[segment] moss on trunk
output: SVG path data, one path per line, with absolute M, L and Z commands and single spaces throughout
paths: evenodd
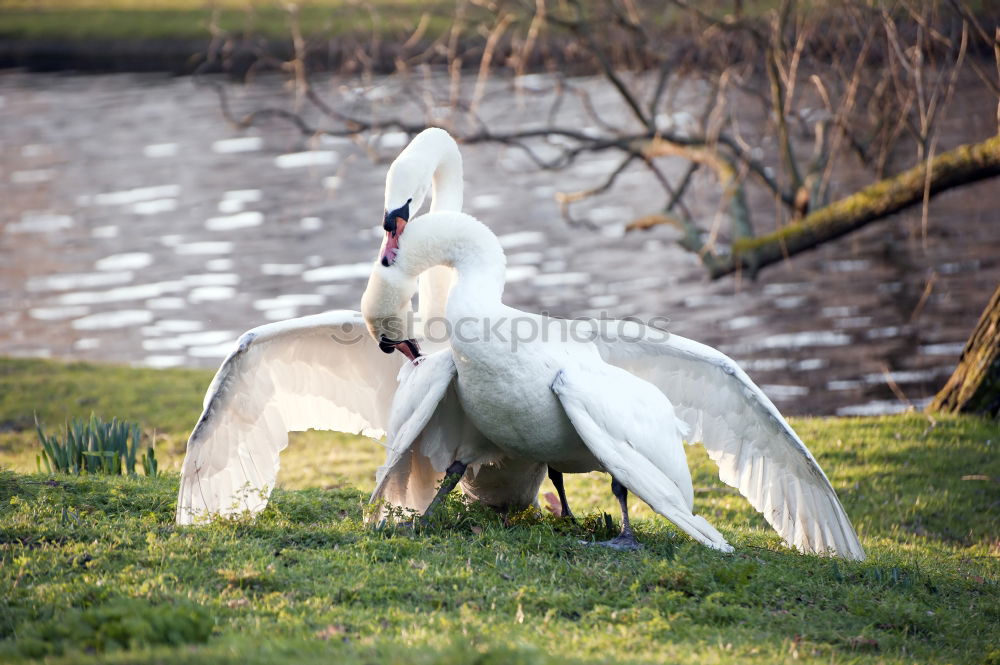
M 996 417 L 1000 416 L 1000 286 L 998 286 L 987 305 L 963 351 L 956 369 L 946 384 L 927 408 L 931 411 L 953 413 L 974 413 Z
M 903 173 L 876 183 L 810 214 L 803 219 L 766 235 L 734 240 L 731 257 L 708 266 L 712 279 L 743 269 L 754 273 L 761 268 L 844 235 L 869 223 L 886 217 L 923 201 L 925 184 L 929 181 L 925 163 Z M 1000 134 L 979 143 L 961 146 L 938 156 L 930 163 L 929 192 L 931 196 L 952 188 L 1000 175 Z

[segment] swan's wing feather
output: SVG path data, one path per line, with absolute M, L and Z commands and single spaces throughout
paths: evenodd
M 469 461 L 469 470 L 462 479 L 461 489 L 468 498 L 499 508 L 522 508 L 536 503 L 538 490 L 545 477 L 546 465 L 504 456 L 473 424 L 464 410 L 455 389 L 456 368 L 450 349 L 428 355 L 419 365 L 406 364 L 400 372 L 400 382 L 392 408 L 388 438 L 389 449 L 386 462 L 376 473 L 376 487 L 370 500 L 422 513 L 432 500 L 448 466 L 458 459 Z M 384 507 L 372 513 L 373 520 L 385 514 Z
M 588 375 L 580 370 L 569 372 L 561 369 L 551 386 L 584 444 L 611 475 L 654 509 L 704 545 L 728 552 L 733 550 L 723 536 L 703 518 L 692 513 L 690 478 L 684 457 L 681 439 L 682 429 L 662 395 L 648 395 L 656 389 L 630 375 L 631 381 L 616 381 L 614 374 Z M 680 454 L 666 460 L 656 447 L 656 442 Z
M 594 337 L 603 359 L 655 384 L 672 402 L 679 416 L 693 428 L 692 441 L 702 441 L 725 483 L 738 489 L 788 543 L 808 553 L 835 553 L 848 559 L 864 559 L 865 553 L 835 491 L 814 457 L 770 400 L 733 360 L 713 348 L 688 339 L 633 323 L 610 322 Z
M 435 436 L 448 437 L 460 434 L 447 424 L 455 420 L 453 411 L 460 406 L 445 399 L 457 371 L 449 349 L 425 357 L 419 365 L 405 364 L 399 373 L 399 386 L 392 404 L 387 441 L 389 445 L 386 462 L 376 472 L 376 486 L 370 499 L 373 503 L 383 501 L 397 507 L 423 512 L 433 498 L 437 485 L 445 474 L 435 470 L 432 460 L 422 453 L 418 444 L 426 428 Z
M 203 521 L 211 516 L 260 512 L 266 505 L 278 471 L 278 455 L 287 445 L 289 431 L 327 429 L 381 436 L 388 423 L 389 407 L 402 357 L 382 353 L 365 331 L 364 321 L 357 312 L 335 311 L 269 324 L 251 330 L 241 336 L 235 350 L 224 360 L 206 394 L 203 412 L 189 439 L 181 476 L 176 516 L 179 525 Z

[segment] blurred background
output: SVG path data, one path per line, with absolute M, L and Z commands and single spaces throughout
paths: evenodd
M 379 243 L 386 167 L 414 133 L 431 124 L 446 127 L 463 143 L 467 209 L 498 233 L 508 256 L 507 304 L 560 316 L 669 317 L 671 331 L 714 346 L 737 359 L 784 413 L 862 415 L 923 408 L 946 383 L 1000 280 L 999 8 L 993 2 L 788 2 L 500 1 L 259 2 L 0 0 L 0 355 L 79 359 L 156 367 L 216 367 L 242 331 L 263 323 L 337 308 L 356 309 Z

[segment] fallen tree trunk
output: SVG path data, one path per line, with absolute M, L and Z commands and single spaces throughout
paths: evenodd
M 996 417 L 1000 416 L 1000 287 L 998 285 L 964 348 L 956 370 L 928 407 L 928 411 L 951 413 L 963 412 L 974 413 Z
M 923 201 L 926 186 L 930 196 L 955 187 L 1000 175 L 1000 134 L 980 143 L 961 146 L 938 156 L 931 161 L 929 179 L 925 163 L 891 178 L 886 179 L 809 214 L 804 218 L 767 235 L 735 239 L 730 256 L 715 256 L 705 266 L 713 280 L 740 270 L 745 270 L 753 277 L 762 268 L 851 232 L 872 222 L 889 216 Z

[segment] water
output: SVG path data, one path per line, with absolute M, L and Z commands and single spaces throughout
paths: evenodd
M 166 367 L 181 366 L 216 367 L 241 331 L 265 322 L 337 308 L 356 309 L 379 241 L 386 162 L 372 163 L 369 150 L 389 160 L 407 141 L 396 132 L 363 147 L 344 139 L 308 140 L 280 123 L 240 132 L 224 123 L 213 95 L 186 79 L 129 75 L 79 77 L 5 72 L 0 79 L 0 313 L 0 354 L 62 357 Z M 979 313 L 1000 278 L 1000 186 L 988 181 L 940 196 L 933 202 L 925 247 L 918 211 L 875 225 L 827 247 L 766 271 L 757 285 L 731 278 L 708 283 L 695 257 L 675 247 L 668 229 L 625 235 L 623 224 L 662 205 L 641 168 L 624 172 L 615 190 L 573 208 L 585 226 L 570 226 L 562 219 L 555 193 L 592 188 L 615 163 L 605 155 L 586 160 L 570 172 L 538 173 L 518 151 L 495 146 L 463 147 L 468 209 L 495 229 L 509 257 L 507 303 L 562 316 L 669 317 L 671 331 L 711 344 L 736 357 L 786 413 L 859 414 L 890 412 L 908 407 L 888 388 L 891 381 L 918 407 L 945 381 Z M 939 151 L 989 134 L 993 108 L 989 99 L 959 99 L 962 116 L 946 129 Z M 231 89 L 238 108 L 286 99 L 279 85 L 266 83 Z M 529 101 L 508 100 L 500 112 L 512 124 L 538 116 Z M 596 103 L 606 112 L 613 100 L 594 83 Z M 684 124 L 683 112 L 662 121 Z M 930 296 L 917 307 L 934 273 Z

